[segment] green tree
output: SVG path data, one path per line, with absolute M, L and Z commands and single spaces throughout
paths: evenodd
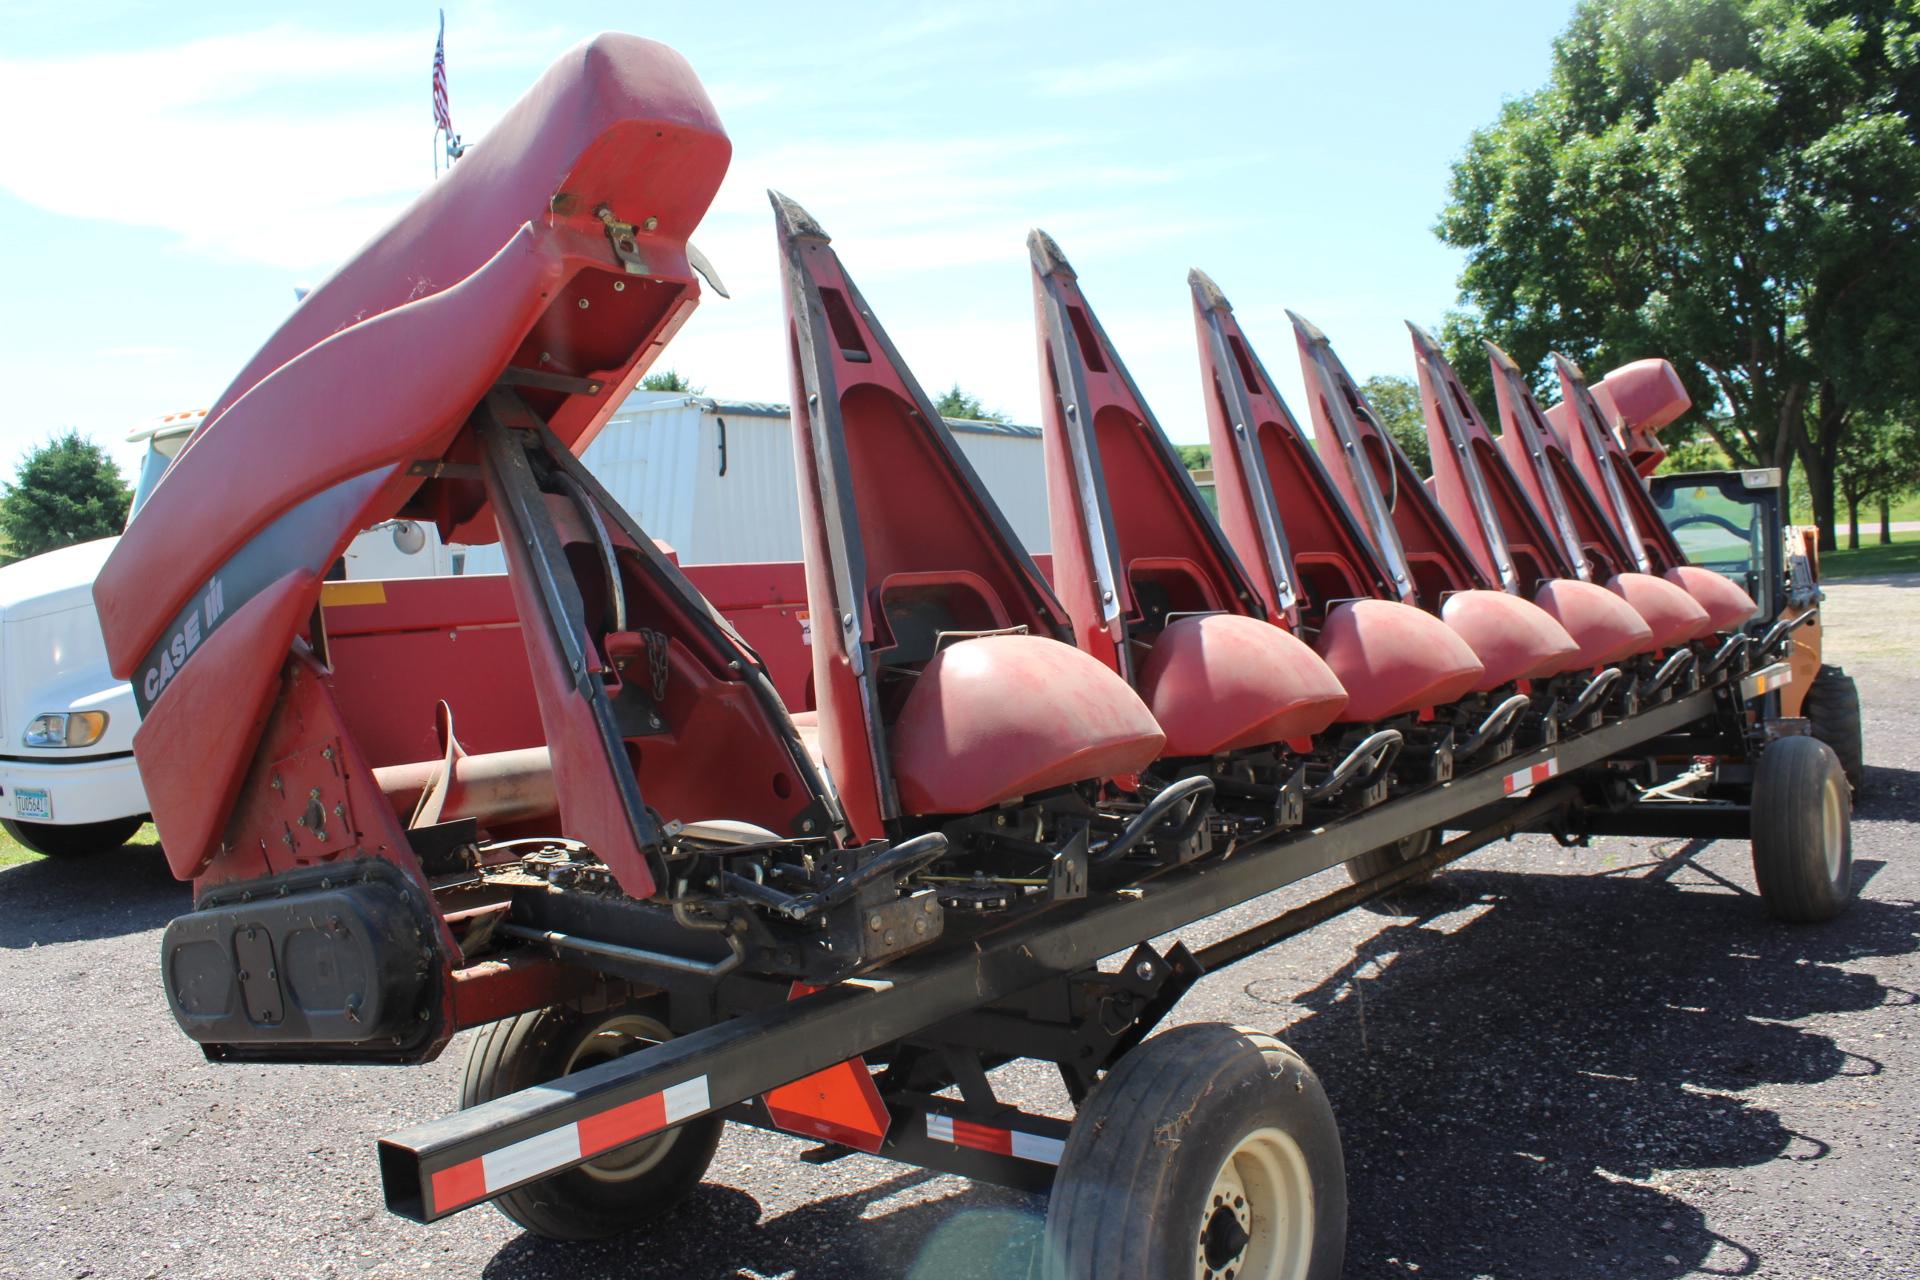
M 1658 467 L 1658 473 L 1663 474 L 1725 470 L 1733 465 L 1732 461 L 1703 424 L 1697 418 L 1687 420 L 1689 425 L 1683 428 L 1668 429 L 1665 444 L 1669 451 Z
M 1555 46 L 1548 85 L 1504 106 L 1497 120 L 1473 135 L 1455 168 L 1437 234 L 1469 256 L 1459 283 L 1468 311 L 1446 327 L 1461 368 L 1477 371 L 1485 364 L 1471 338 L 1484 331 L 1544 381 L 1548 351 L 1559 350 L 1598 372 L 1649 353 L 1669 357 L 1708 416 L 1706 430 L 1741 465 L 1802 466 L 1825 545 L 1832 545 L 1836 463 L 1852 417 L 1913 403 L 1920 390 L 1920 8 L 1912 0 L 1582 0 Z
M 1211 445 L 1195 444 L 1175 444 L 1174 449 L 1182 465 L 1189 471 L 1193 471 L 1211 468 Z
M 115 462 L 96 444 L 71 430 L 32 451 L 20 464 L 14 481 L 0 487 L 0 538 L 5 538 L 7 561 L 32 557 L 55 549 L 120 533 L 125 526 L 132 494 Z
M 1885 417 L 1861 415 L 1853 418 L 1836 467 L 1836 483 L 1849 515 L 1848 549 L 1859 546 L 1859 512 L 1862 502 L 1878 502 L 1882 518 L 1882 543 L 1891 541 L 1891 530 L 1886 527 L 1890 503 L 1920 483 L 1920 436 L 1911 425 Z
M 943 417 L 1003 423 L 1009 420 L 1004 414 L 986 409 L 978 398 L 966 392 L 956 383 L 936 400 L 934 407 Z
M 673 368 L 650 373 L 644 377 L 640 385 L 642 390 L 657 392 L 677 392 L 698 395 L 704 393 L 704 388 L 695 386 L 683 375 Z
M 1361 390 L 1391 437 L 1406 454 L 1423 477 L 1431 473 L 1431 461 L 1418 385 L 1414 379 L 1393 375 L 1374 375 L 1361 384 Z

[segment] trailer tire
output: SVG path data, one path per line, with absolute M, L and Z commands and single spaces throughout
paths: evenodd
M 1829 745 L 1839 758 L 1845 776 L 1856 797 L 1863 794 L 1864 752 L 1860 696 L 1854 679 L 1837 666 L 1822 665 L 1809 687 L 1803 703 L 1802 713 L 1809 720 L 1813 736 Z
M 695 1189 L 713 1158 L 725 1124 L 721 1115 L 705 1116 L 609 1152 L 599 1158 L 496 1196 L 499 1211 L 528 1231 L 555 1240 L 591 1240 L 619 1235 L 660 1218 Z M 463 1110 L 671 1037 L 658 1001 L 642 1001 L 590 1012 L 571 1006 L 554 1006 L 490 1024 L 469 1048 L 460 1094 Z
M 1114 1277 L 1194 1277 L 1207 1280 L 1335 1280 L 1343 1267 L 1347 1205 L 1343 1159 L 1337 1125 L 1324 1091 L 1308 1064 L 1281 1041 L 1259 1031 L 1215 1023 L 1184 1025 L 1152 1038 L 1122 1057 L 1082 1107 L 1065 1146 L 1046 1219 L 1042 1273 L 1049 1280 L 1110 1280 Z
M 15 840 L 29 849 L 50 858 L 74 858 L 113 851 L 123 846 L 145 824 L 146 818 L 137 816 L 92 823 L 62 825 L 0 818 L 0 827 Z
M 1430 829 L 1414 834 L 1388 845 L 1358 855 L 1344 864 L 1352 883 L 1360 884 L 1390 872 L 1409 860 L 1423 855 L 1432 849 L 1438 835 L 1437 830 Z M 1409 907 L 1415 908 L 1433 884 L 1437 872 L 1427 871 L 1402 882 L 1389 892 L 1360 904 L 1363 909 L 1379 914 L 1393 915 L 1406 914 Z
M 1750 814 L 1753 864 L 1760 895 L 1771 916 L 1789 922 L 1810 923 L 1830 920 L 1844 911 L 1852 899 L 1851 796 L 1839 758 L 1827 744 L 1808 735 L 1781 738 L 1764 748 L 1756 768 Z

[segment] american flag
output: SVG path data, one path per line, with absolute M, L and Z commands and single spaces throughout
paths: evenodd
M 432 72 L 432 93 L 434 118 L 437 129 L 452 133 L 445 64 L 444 43 L 444 10 L 440 14 L 440 23 Z

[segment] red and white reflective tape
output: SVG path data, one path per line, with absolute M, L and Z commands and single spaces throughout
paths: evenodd
M 1784 687 L 1792 683 L 1792 672 L 1790 664 L 1782 662 L 1771 665 L 1744 677 L 1741 684 L 1741 695 L 1743 700 L 1750 700 Z
M 551 1130 L 533 1136 L 434 1173 L 430 1179 L 435 1210 L 442 1213 L 482 1200 L 516 1185 L 604 1153 L 711 1110 L 707 1076 L 703 1075 Z
M 1064 1140 L 1045 1136 L 987 1126 L 944 1115 L 929 1113 L 926 1117 L 927 1135 L 931 1140 L 1050 1165 L 1059 1165 L 1064 1149 Z
M 1557 758 L 1550 758 L 1543 762 L 1507 775 L 1503 780 L 1503 790 L 1505 795 L 1512 796 L 1528 790 L 1537 785 L 1557 775 L 1559 771 L 1559 764 Z

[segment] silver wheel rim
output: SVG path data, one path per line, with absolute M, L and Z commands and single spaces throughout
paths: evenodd
M 1823 853 L 1828 879 L 1838 882 L 1842 870 L 1845 821 L 1841 811 L 1840 787 L 1830 784 L 1823 789 L 1822 800 L 1822 821 Z
M 563 1074 L 569 1074 L 670 1039 L 672 1033 L 660 1022 L 646 1015 L 628 1013 L 610 1017 L 581 1039 L 567 1059 Z M 602 1182 L 626 1182 L 645 1175 L 660 1164 L 681 1134 L 678 1128 L 625 1145 L 576 1167 L 588 1176 Z
M 1223 1163 L 1203 1205 L 1196 1246 L 1194 1280 L 1305 1280 L 1313 1250 L 1313 1191 L 1306 1158 L 1292 1137 L 1278 1128 L 1266 1127 L 1245 1135 Z

